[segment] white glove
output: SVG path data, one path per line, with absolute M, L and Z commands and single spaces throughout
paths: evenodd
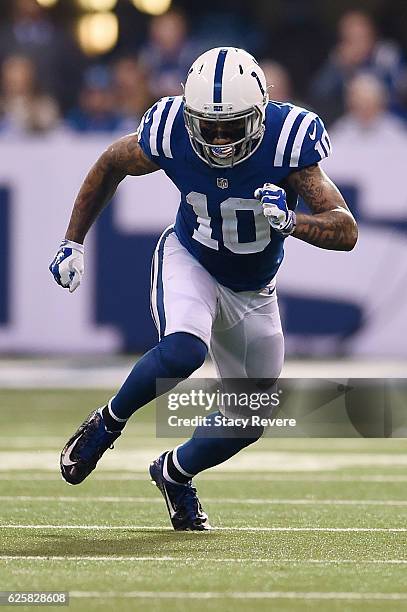
M 79 286 L 84 272 L 84 245 L 68 240 L 63 240 L 54 259 L 50 264 L 49 269 L 54 277 L 55 281 L 64 288 L 69 288 L 70 294 Z
M 271 183 L 265 183 L 262 187 L 255 190 L 254 197 L 260 200 L 263 208 L 263 213 L 268 220 L 272 228 L 285 236 L 292 234 L 295 229 L 296 221 L 295 212 L 288 209 L 285 190 Z

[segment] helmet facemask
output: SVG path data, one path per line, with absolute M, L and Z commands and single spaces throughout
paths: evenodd
M 232 167 L 240 163 L 252 155 L 260 145 L 264 132 L 264 114 L 258 106 L 254 106 L 246 110 L 236 113 L 232 112 L 232 105 L 221 104 L 222 111 L 226 108 L 228 112 L 219 112 L 219 104 L 207 104 L 207 112 L 199 112 L 188 107 L 184 102 L 184 116 L 187 129 L 193 149 L 198 156 L 212 167 L 219 168 Z M 217 138 L 228 142 L 219 144 L 212 142 Z

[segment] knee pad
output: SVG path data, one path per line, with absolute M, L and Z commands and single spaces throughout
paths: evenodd
M 164 337 L 157 346 L 159 353 L 159 357 L 165 368 L 168 373 L 168 378 L 178 378 L 183 379 L 188 377 L 204 363 L 208 350 L 206 344 L 198 337 L 186 332 L 177 332 Z

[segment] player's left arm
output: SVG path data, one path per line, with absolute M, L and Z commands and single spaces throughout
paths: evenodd
M 296 218 L 296 227 L 292 234 L 295 237 L 318 247 L 333 250 L 351 251 L 357 242 L 358 231 L 356 222 L 346 203 L 337 187 L 329 178 L 319 165 L 315 164 L 291 173 L 287 179 L 289 184 L 298 195 L 302 197 L 311 210 L 311 214 L 297 213 Z

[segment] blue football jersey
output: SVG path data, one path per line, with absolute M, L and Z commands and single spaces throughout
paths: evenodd
M 286 183 L 287 176 L 296 169 L 313 165 L 329 155 L 331 147 L 323 122 L 315 113 L 288 103 L 269 102 L 266 109 L 265 130 L 262 142 L 252 156 L 232 168 L 212 168 L 198 157 L 192 148 L 184 122 L 182 97 L 164 97 L 145 113 L 138 129 L 139 144 L 146 155 L 166 173 L 181 192 L 181 200 L 175 223 L 175 231 L 181 243 L 219 282 L 235 291 L 258 290 L 265 286 L 276 274 L 284 256 L 284 238 L 272 228 L 263 214 L 261 203 L 253 197 L 254 190 L 267 182 L 280 186 L 286 190 L 289 209 L 296 209 L 297 196 Z

